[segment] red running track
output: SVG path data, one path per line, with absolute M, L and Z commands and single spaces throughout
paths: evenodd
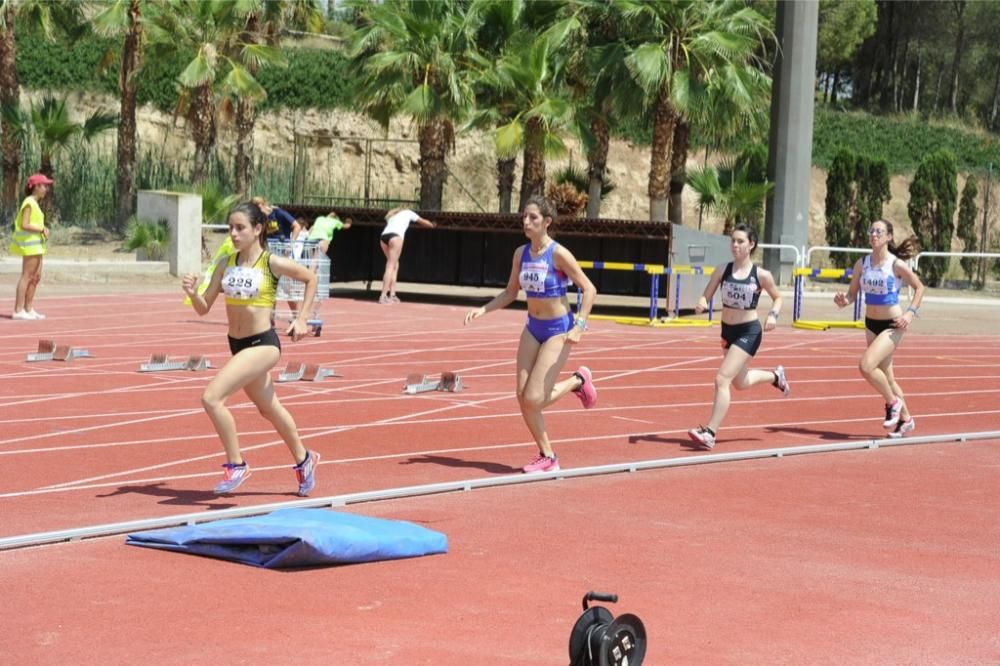
M 623 595 L 616 612 L 637 612 L 651 629 L 650 663 L 980 662 L 1000 659 L 992 628 L 999 614 L 998 565 L 997 440 L 740 462 L 538 484 L 351 507 L 352 512 L 414 520 L 449 534 L 448 556 L 278 575 L 231 564 L 123 547 L 122 537 L 0 553 L 5 604 L 0 650 L 22 661 L 243 661 L 351 663 L 561 663 L 583 591 L 602 588 Z M 211 372 L 140 374 L 134 370 L 153 352 L 208 355 L 220 365 L 227 355 L 221 313 L 199 321 L 172 295 L 52 300 L 47 321 L 3 323 L 0 483 L 0 537 L 291 499 L 295 486 L 284 445 L 246 402 L 232 402 L 254 475 L 233 497 L 211 495 L 223 454 L 197 399 Z M 323 363 L 345 377 L 278 387 L 311 447 L 324 454 L 315 496 L 514 473 L 534 452 L 513 399 L 513 357 L 524 314 L 509 310 L 462 328 L 463 306 L 327 301 L 324 337 L 285 345 L 284 359 Z M 597 408 L 585 412 L 571 396 L 546 412 L 549 429 L 565 467 L 704 454 L 690 449 L 685 430 L 707 419 L 719 355 L 716 329 L 644 329 L 597 322 L 570 362 L 590 365 L 601 394 Z M 880 401 L 856 373 L 864 336 L 859 331 L 814 332 L 783 329 L 767 335 L 756 366 L 786 365 L 794 391 L 788 399 L 766 386 L 736 394 L 717 449 L 723 452 L 882 437 Z M 993 336 L 909 336 L 895 365 L 922 435 L 997 429 L 1000 354 Z M 435 373 L 444 368 L 461 372 L 467 388 L 460 394 L 401 395 L 402 379 L 411 371 Z M 88 348 L 97 358 L 67 363 L 25 364 L 23 358 L 41 336 Z M 38 596 L 38 588 L 60 591 L 60 597 Z M 208 609 L 214 622 L 196 622 Z

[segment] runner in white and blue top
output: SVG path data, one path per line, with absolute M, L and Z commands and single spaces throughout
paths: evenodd
M 465 324 L 512 303 L 522 288 L 526 294 L 528 321 L 521 335 L 517 353 L 517 395 L 523 418 L 539 449 L 538 455 L 522 469 L 527 473 L 556 471 L 560 468 L 558 458 L 552 448 L 545 426 L 542 409 L 573 391 L 586 409 L 596 404 L 597 394 L 589 368 L 582 366 L 570 377 L 557 382 L 556 378 L 567 360 L 572 346 L 579 342 L 586 328 L 586 321 L 596 297 L 596 290 L 570 251 L 550 238 L 549 229 L 557 217 L 554 207 L 544 198 L 532 197 L 525 207 L 522 220 L 524 232 L 530 242 L 515 250 L 507 287 L 487 304 L 466 314 Z M 574 319 L 566 291 L 567 280 L 573 282 L 582 292 L 581 304 Z
M 884 397 L 886 414 L 883 426 L 890 430 L 889 437 L 899 437 L 915 429 L 915 422 L 906 405 L 902 391 L 893 374 L 892 357 L 906 330 L 916 315 L 922 299 L 924 288 L 920 280 L 904 261 L 917 253 L 916 239 L 912 236 L 898 246 L 893 243 L 893 227 L 887 220 L 877 220 L 869 227 L 869 240 L 872 250 L 871 254 L 856 262 L 848 292 L 838 292 L 833 299 L 838 307 L 844 307 L 856 301 L 860 292 L 865 294 L 865 322 L 867 346 L 859 365 L 862 376 Z M 904 311 L 899 302 L 899 291 L 904 284 L 914 289 L 909 307 Z
M 862 261 L 862 267 L 861 288 L 865 295 L 865 302 L 870 305 L 896 305 L 899 301 L 900 282 L 895 276 L 894 267 L 897 260 L 896 256 L 890 254 L 890 258 L 878 265 L 872 266 L 872 255 L 865 256 Z
M 739 224 L 733 230 L 730 243 L 733 261 L 715 269 L 703 294 L 695 308 L 698 313 L 708 310 L 708 304 L 720 287 L 723 305 L 721 333 L 724 358 L 715 379 L 715 395 L 711 415 L 707 425 L 689 430 L 689 437 L 702 448 L 711 449 L 715 446 L 717 432 L 729 408 L 732 386 L 741 391 L 766 382 L 779 389 L 786 397 L 790 392 L 783 367 L 779 365 L 772 371 L 752 369 L 748 366 L 760 347 L 764 330 L 772 330 L 775 326 L 782 307 L 782 299 L 770 272 L 753 264 L 750 257 L 758 242 L 756 231 L 751 225 Z M 766 291 L 773 301 L 763 330 L 756 312 L 761 291 Z

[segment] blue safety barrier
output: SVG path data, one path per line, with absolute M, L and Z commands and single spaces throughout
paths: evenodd
M 321 509 L 281 509 L 267 515 L 210 522 L 195 525 L 129 534 L 126 544 L 220 558 L 265 568 L 284 568 L 354 563 L 414 557 L 447 552 L 447 538 L 444 534 L 407 522 L 373 518 Z

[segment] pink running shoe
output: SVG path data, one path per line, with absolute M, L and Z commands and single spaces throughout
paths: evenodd
M 900 438 L 905 434 L 912 432 L 915 428 L 915 420 L 911 415 L 910 419 L 905 421 L 901 419 L 898 422 L 894 431 L 890 432 L 888 436 L 891 438 Z
M 595 405 L 597 400 L 597 390 L 592 381 L 592 374 L 589 368 L 585 366 L 580 366 L 574 374 L 582 381 L 581 386 L 573 390 L 575 394 L 579 397 L 584 408 L 589 409 Z
M 903 401 L 897 396 L 892 404 L 886 404 L 885 409 L 886 416 L 883 425 L 884 428 L 892 430 L 896 426 L 900 419 L 900 416 L 903 405 Z
M 714 448 L 716 441 L 715 434 L 708 428 L 700 425 L 698 428 L 689 430 L 688 434 L 691 439 L 705 449 L 710 450 Z
M 223 464 L 224 472 L 224 478 L 214 489 L 214 493 L 219 494 L 226 494 L 231 492 L 237 488 L 250 476 L 251 472 L 248 464 L 244 461 L 242 464 L 238 465 L 230 463 Z
M 558 471 L 560 468 L 558 461 L 558 457 L 554 455 L 550 457 L 540 454 L 528 464 L 523 467 L 524 473 L 534 473 Z

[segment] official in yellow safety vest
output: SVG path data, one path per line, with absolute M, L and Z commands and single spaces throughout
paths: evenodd
M 28 178 L 25 191 L 27 196 L 22 202 L 14 222 L 11 252 L 22 257 L 22 271 L 17 285 L 15 306 L 12 319 L 17 320 L 38 320 L 46 317 L 32 308 L 37 286 L 41 279 L 43 257 L 47 250 L 49 231 L 45 226 L 44 214 L 39 203 L 49 192 L 54 181 L 42 173 L 35 173 Z

